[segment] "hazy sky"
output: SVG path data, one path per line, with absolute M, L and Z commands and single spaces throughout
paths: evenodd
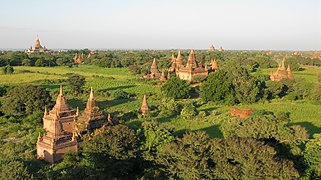
M 321 0 L 157 0 L 50 0 L 0 0 L 0 49 L 7 48 L 26 48 L 34 44 L 35 39 L 38 34 L 42 44 L 49 48 L 95 48 L 128 49 L 206 49 L 212 44 L 217 48 L 221 46 L 226 49 L 237 49 L 310 50 L 321 49 Z

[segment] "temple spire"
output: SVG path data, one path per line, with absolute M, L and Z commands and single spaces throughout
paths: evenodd
M 60 90 L 59 95 L 63 95 L 63 89 L 61 84 L 60 86 Z
M 144 117 L 149 111 L 149 109 L 146 98 L 146 95 L 144 95 L 141 108 L 141 112 Z
M 91 86 L 90 99 L 94 99 L 93 88 Z

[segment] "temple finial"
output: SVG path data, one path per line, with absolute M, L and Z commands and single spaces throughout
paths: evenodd
M 48 113 L 47 107 L 45 106 L 44 116 L 45 115 L 49 114 Z
M 76 116 L 79 116 L 79 107 L 77 106 L 76 112 Z
M 63 95 L 63 92 L 62 85 L 60 85 L 60 91 L 59 95 Z
M 40 141 L 41 137 L 40 131 L 38 134 L 38 141 Z
M 90 99 L 94 99 L 93 90 L 92 86 L 91 88 L 90 97 Z

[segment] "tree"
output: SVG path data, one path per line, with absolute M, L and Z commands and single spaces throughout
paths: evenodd
M 304 162 L 307 167 L 307 169 L 304 175 L 311 179 L 320 179 L 321 177 L 321 134 L 315 134 L 313 137 L 313 139 L 311 139 L 306 143 L 304 153 L 303 151 Z
M 85 136 L 82 144 L 84 157 L 88 162 L 92 163 L 94 167 L 97 171 L 101 172 L 100 177 L 104 177 L 108 179 L 118 177 L 126 177 L 132 175 L 137 170 L 139 166 L 135 160 L 138 150 L 138 138 L 134 131 L 123 125 L 112 126 L 103 128 L 95 131 L 92 135 Z
M 67 83 L 74 93 L 81 93 L 82 91 L 82 87 L 84 86 L 85 82 L 85 77 L 80 75 L 74 75 L 70 76 L 67 80 Z
M 32 61 L 29 59 L 23 59 L 21 64 L 24 66 L 31 66 L 32 65 Z
M 0 175 L 1 179 L 6 180 L 11 180 L 26 179 L 30 180 L 34 179 L 32 175 L 29 173 L 27 168 L 24 164 L 24 163 L 18 160 L 4 160 L 0 161 Z
M 14 68 L 12 66 L 8 65 L 3 68 L 3 73 L 6 74 L 13 74 L 14 70 Z
M 209 143 L 209 136 L 205 132 L 201 131 L 195 132 L 189 132 L 184 135 L 182 139 L 178 138 L 174 142 L 167 144 L 159 149 L 157 156 L 156 163 L 161 167 L 160 169 L 169 176 L 175 179 L 213 179 L 212 175 L 211 170 L 214 166 L 214 162 L 210 159 L 209 152 L 210 148 Z
M 263 142 L 258 141 L 252 138 L 228 138 L 226 139 L 215 139 L 210 143 L 211 147 L 210 154 L 208 158 L 211 158 L 215 164 L 213 172 L 215 179 L 295 179 L 299 178 L 299 172 L 295 167 L 293 162 L 291 161 L 277 156 L 277 151 L 271 146 L 267 145 Z
M 153 122 L 145 122 L 142 124 L 142 128 L 137 131 L 138 136 L 139 135 L 141 142 L 140 148 L 143 152 L 143 155 L 146 160 L 154 160 L 158 149 L 174 140 L 174 138 L 172 130 L 165 127 L 157 123 Z
M 204 82 L 201 86 L 201 98 L 205 101 L 211 101 L 220 103 L 233 104 L 235 103 L 235 94 L 233 90 L 233 86 L 230 80 L 229 79 L 227 72 L 222 70 L 218 70 L 215 72 L 208 75 L 207 81 Z
M 174 76 L 175 77 L 172 77 L 168 80 L 165 83 L 162 87 L 161 90 L 166 96 L 167 97 L 168 97 L 176 99 L 183 98 L 187 98 L 191 89 L 189 85 L 186 81 L 180 79 Z
M 39 86 L 27 85 L 23 85 L 21 86 L 17 86 L 13 88 L 8 90 L 3 104 L 1 108 L 3 112 L 7 115 L 14 116 L 24 115 L 28 115 L 32 114 L 36 111 L 43 111 L 45 107 L 49 105 L 51 101 L 51 97 L 48 91 L 47 91 L 43 88 Z
M 35 65 L 35 66 L 40 67 L 44 67 L 46 65 L 43 60 L 44 59 L 40 58 L 36 60 Z

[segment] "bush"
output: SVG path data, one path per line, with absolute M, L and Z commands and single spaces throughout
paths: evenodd
M 167 97 L 176 99 L 183 98 L 187 98 L 191 89 L 188 83 L 187 82 L 176 77 L 171 77 L 170 79 L 166 81 L 164 85 L 162 86 L 161 90 L 165 95 Z

